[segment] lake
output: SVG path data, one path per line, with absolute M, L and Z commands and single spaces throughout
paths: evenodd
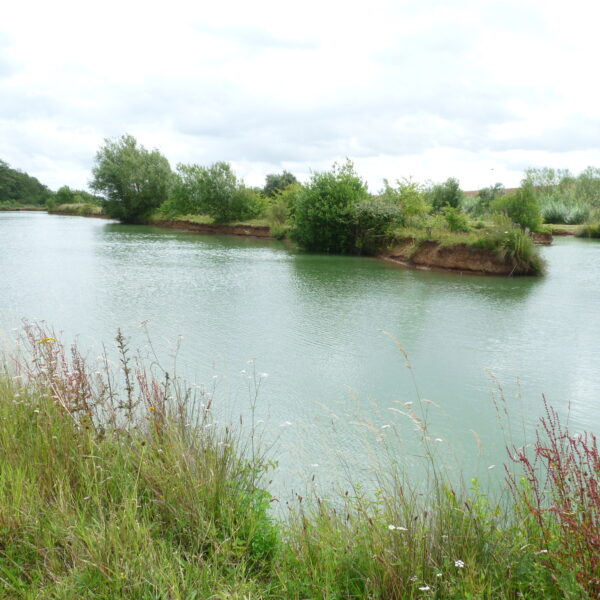
M 549 266 L 543 278 L 497 278 L 406 270 L 376 259 L 305 254 L 284 243 L 248 238 L 208 236 L 137 226 L 126 226 L 103 220 L 20 212 L 0 212 L 0 334 L 8 345 L 24 319 L 48 322 L 67 342 L 77 335 L 80 346 L 92 356 L 121 329 L 135 347 L 146 346 L 146 331 L 166 367 L 180 339 L 177 367 L 192 384 L 216 385 L 216 402 L 223 420 L 249 414 L 251 400 L 248 375 L 254 369 L 263 376 L 256 411 L 279 467 L 274 477 L 276 490 L 298 488 L 314 474 L 322 486 L 367 477 L 375 461 L 389 455 L 410 465 L 419 451 L 414 442 L 414 423 L 404 414 L 425 399 L 432 440 L 449 459 L 449 467 L 485 477 L 504 461 L 508 430 L 502 431 L 493 398 L 510 412 L 514 441 L 532 440 L 532 431 L 543 410 L 542 393 L 575 430 L 600 431 L 600 242 L 557 237 L 553 246 L 540 249 Z M 407 370 L 404 350 L 412 368 Z

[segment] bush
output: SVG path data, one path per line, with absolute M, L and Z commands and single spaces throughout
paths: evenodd
M 468 220 L 465 214 L 461 212 L 459 208 L 454 208 L 447 205 L 442 211 L 446 220 L 449 230 L 453 232 L 468 232 L 470 229 Z
M 569 208 L 565 203 L 558 200 L 553 200 L 544 204 L 541 210 L 542 217 L 545 223 L 558 224 L 567 224 L 569 221 Z
M 280 174 L 269 174 L 266 176 L 266 180 L 263 192 L 266 197 L 275 197 L 280 192 L 284 191 L 287 187 L 298 183 L 296 177 L 291 173 L 285 170 Z
M 562 423 L 557 412 L 546 404 L 546 416 L 541 419 L 542 428 L 534 445 L 532 457 L 524 448 L 513 449 L 513 459 L 522 466 L 525 476 L 524 485 L 515 478 L 509 479 L 515 499 L 516 506 L 521 508 L 525 520 L 535 520 L 539 534 L 539 543 L 543 546 L 549 567 L 562 568 L 572 572 L 583 589 L 593 598 L 600 598 L 600 496 L 597 479 L 600 474 L 600 454 L 594 434 L 573 435 Z
M 491 206 L 496 199 L 506 194 L 505 187 L 500 183 L 496 183 L 495 185 L 479 190 L 477 197 L 476 209 L 472 214 L 479 216 L 488 212 Z
M 455 208 L 459 207 L 463 196 L 463 192 L 460 189 L 459 181 L 454 178 L 450 178 L 441 184 L 435 184 L 428 190 L 426 194 L 432 206 L 434 211 L 441 211 L 444 207 L 449 206 Z
M 261 195 L 249 188 L 239 181 L 228 163 L 218 162 L 208 167 L 197 165 L 178 165 L 178 171 L 174 181 L 173 190 L 170 198 L 161 208 L 161 212 L 164 216 L 169 217 L 184 214 L 204 214 L 212 217 L 215 223 L 225 223 L 257 217 L 264 209 L 264 204 Z
M 600 221 L 586 223 L 577 234 L 578 237 L 591 238 L 600 238 Z
M 422 185 L 405 178 L 401 180 L 397 180 L 397 187 L 395 188 L 389 185 L 388 181 L 384 179 L 384 188 L 380 193 L 378 197 L 390 204 L 395 204 L 401 208 L 401 221 L 399 224 L 405 226 L 414 226 L 419 225 L 431 210 L 431 206 L 427 201 Z
M 367 186 L 354 171 L 353 164 L 349 160 L 341 165 L 335 164 L 331 171 L 313 174 L 308 184 L 303 188 L 297 199 L 294 236 L 299 245 L 306 250 L 339 253 L 351 253 L 355 250 L 354 206 L 368 198 Z
M 403 217 L 402 209 L 397 205 L 378 199 L 371 199 L 360 202 L 353 207 L 354 239 L 354 251 L 358 254 L 375 254 L 387 244 L 390 239 L 391 230 L 402 223 Z
M 542 217 L 540 208 L 531 185 L 526 184 L 513 193 L 497 198 L 492 205 L 492 210 L 496 212 L 505 214 L 510 218 L 512 222 L 518 225 L 523 229 L 527 229 L 531 231 L 537 231 L 542 224 Z

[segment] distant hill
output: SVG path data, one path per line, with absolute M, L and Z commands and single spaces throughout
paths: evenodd
M 46 186 L 41 183 L 38 179 L 18 170 L 11 168 L 7 163 L 0 159 L 0 205 L 5 204 L 44 205 L 47 199 L 53 197 L 53 192 Z

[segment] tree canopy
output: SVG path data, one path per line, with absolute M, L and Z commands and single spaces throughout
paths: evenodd
M 0 203 L 10 203 L 42 205 L 53 195 L 52 191 L 44 185 L 37 179 L 21 171 L 13 169 L 4 161 L 0 159 Z
M 227 223 L 237 220 L 255 217 L 262 209 L 261 199 L 256 192 L 244 185 L 243 181 L 239 180 L 228 163 L 224 162 L 218 162 L 207 167 L 195 164 L 189 165 L 182 164 L 178 165 L 172 196 L 166 208 L 174 214 L 203 214 L 211 216 L 216 223 Z
M 167 200 L 172 174 L 168 160 L 157 150 L 149 151 L 137 143 L 136 139 L 130 135 L 124 135 L 115 140 L 106 139 L 104 144 L 96 154 L 95 165 L 92 172 L 93 178 L 90 185 L 92 189 L 100 193 L 105 198 L 105 210 L 108 216 L 114 217 L 126 223 L 144 223 L 154 210 Z
M 298 183 L 297 178 L 291 173 L 285 170 L 280 174 L 269 174 L 266 176 L 266 180 L 263 192 L 267 197 L 274 197 L 277 193 L 282 191 L 290 185 Z

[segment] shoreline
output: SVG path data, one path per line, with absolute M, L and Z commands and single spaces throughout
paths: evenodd
M 461 243 L 443 247 L 439 242 L 432 241 L 424 242 L 417 250 L 411 250 L 415 241 L 410 238 L 372 257 L 401 267 L 414 270 L 443 272 L 462 275 L 497 276 L 506 277 L 532 274 L 518 269 L 513 263 L 499 258 L 494 252 L 471 248 Z M 277 240 L 271 235 L 269 226 L 249 225 L 206 224 L 189 221 L 167 220 L 157 220 L 147 225 L 163 229 L 209 235 L 227 235 L 258 238 L 268 240 Z M 45 211 L 49 214 L 68 216 L 79 216 L 109 220 L 108 216 L 96 214 L 79 215 L 66 211 Z M 534 234 L 535 245 L 552 245 L 552 234 Z M 20 209 L 24 210 L 38 210 L 36 209 Z

